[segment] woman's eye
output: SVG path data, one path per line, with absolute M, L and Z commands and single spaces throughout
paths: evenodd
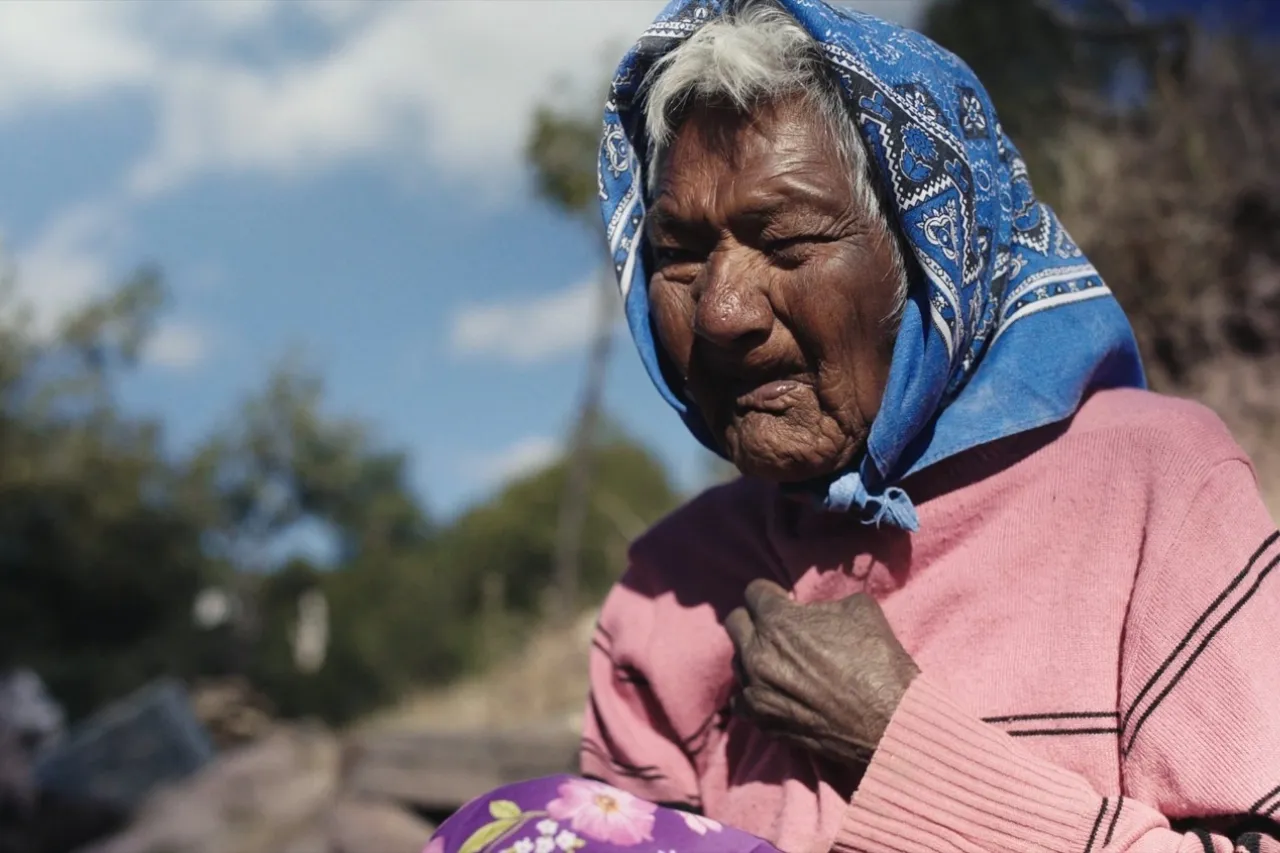
M 660 246 L 655 248 L 655 258 L 659 267 L 700 262 L 701 259 L 697 252 L 679 247 L 664 247 Z
M 801 236 L 769 240 L 764 245 L 764 251 L 772 260 L 783 265 L 799 265 L 807 259 L 814 244 L 821 241 L 808 236 Z
M 772 254 L 779 253 L 784 253 L 790 250 L 806 248 L 814 243 L 819 242 L 818 238 L 811 237 L 807 236 L 797 236 L 773 239 L 766 242 L 765 247 L 766 251 Z

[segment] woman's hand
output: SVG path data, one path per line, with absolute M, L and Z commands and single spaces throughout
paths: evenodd
M 783 737 L 836 762 L 861 765 L 869 761 L 901 699 L 919 670 L 895 637 L 875 600 L 860 593 L 834 602 L 804 605 L 791 601 L 779 585 L 760 578 L 746 588 L 745 607 L 734 610 L 724 623 L 736 649 L 735 665 L 741 689 L 735 700 L 735 711 L 747 717 L 767 733 Z

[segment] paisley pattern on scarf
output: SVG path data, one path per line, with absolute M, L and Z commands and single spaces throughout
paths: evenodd
M 805 488 L 830 509 L 855 511 L 868 523 L 887 523 L 913 531 L 919 525 L 915 509 L 899 482 L 921 469 L 972 447 L 1070 417 L 1089 392 L 1106 387 L 1144 386 L 1143 372 L 1128 321 L 1099 275 L 1052 212 L 1035 197 L 1022 157 L 1004 133 L 985 89 L 962 61 L 921 35 L 868 15 L 815 0 L 777 0 L 816 40 L 858 126 L 882 192 L 909 249 L 910 297 L 896 344 L 886 393 L 859 467 Z M 695 407 L 667 383 L 649 316 L 645 235 L 645 134 L 642 83 L 652 63 L 735 3 L 731 0 L 673 0 L 639 40 L 617 69 L 605 110 L 597 183 L 610 249 L 632 335 L 652 380 L 700 442 L 719 453 Z

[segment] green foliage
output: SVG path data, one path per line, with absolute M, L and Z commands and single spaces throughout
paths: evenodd
M 192 679 L 240 671 L 284 714 L 343 722 L 391 700 L 414 686 L 446 682 L 502 652 L 532 625 L 551 579 L 555 524 L 566 471 L 558 464 L 511 484 L 449 524 L 435 527 L 407 482 L 405 454 L 378 446 L 369 424 L 325 412 L 321 379 L 288 361 L 209 440 L 183 459 L 162 452 L 160 425 L 124 414 L 113 399 L 115 380 L 135 363 L 165 296 L 158 274 L 146 270 L 45 337 L 32 335 L 26 317 L 14 310 L 0 310 L 0 385 L 0 666 L 32 665 L 76 718 L 164 673 Z M 619 432 L 601 448 L 584 549 L 584 590 L 597 597 L 622 570 L 625 543 L 676 501 L 659 463 Z M 323 592 L 329 614 L 326 659 L 316 672 L 299 671 L 293 647 L 301 596 L 311 589 Z M 232 623 L 203 629 L 192 620 L 196 596 L 213 585 L 233 595 Z M 282 544 L 303 527 L 327 533 L 335 546 L 316 564 L 297 558 L 282 563 Z
M 105 697 L 117 695 L 162 672 L 186 673 L 198 645 L 188 614 L 196 591 L 220 570 L 199 548 L 200 523 L 180 502 L 173 469 L 160 454 L 158 425 L 121 416 L 109 397 L 112 372 L 133 362 L 162 296 L 157 276 L 145 272 L 105 300 L 90 305 L 73 317 L 50 340 L 31 336 L 26 318 L 6 305 L 0 336 L 0 576 L 0 665 L 26 664 L 37 668 L 72 714 L 87 712 Z
M 532 132 L 526 145 L 526 159 L 533 165 L 538 192 L 542 197 L 566 211 L 590 216 L 594 214 L 597 186 L 594 166 L 599 145 L 600 122 L 584 115 L 560 111 L 542 104 L 534 111 Z
M 464 514 L 440 534 L 437 552 L 438 566 L 461 576 L 449 583 L 462 610 L 482 615 L 472 626 L 471 663 L 478 665 L 507 650 L 512 635 L 517 636 L 538 618 L 553 580 L 556 523 L 567 470 L 563 462 L 509 484 L 491 500 Z M 594 483 L 583 537 L 580 567 L 580 588 L 589 600 L 598 600 L 624 569 L 626 544 L 675 505 L 677 497 L 659 463 L 648 452 L 622 436 L 613 436 L 596 448 Z

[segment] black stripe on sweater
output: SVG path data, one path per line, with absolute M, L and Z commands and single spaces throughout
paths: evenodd
M 1114 711 L 1102 711 L 1090 712 L 1074 711 L 1072 712 L 1057 712 L 987 717 L 983 718 L 983 722 L 992 723 L 1006 723 L 1045 720 L 1115 720 L 1120 716 Z
M 1119 730 L 1117 726 L 1109 727 L 1061 728 L 1027 729 L 1019 729 L 1009 730 L 1005 733 L 1012 737 L 1064 736 L 1088 735 L 1118 734 Z
M 644 688 L 650 685 L 648 678 L 637 668 L 631 664 L 619 663 L 613 656 L 611 650 L 597 639 L 592 639 L 592 646 L 607 658 L 610 662 L 617 677 L 620 682 L 630 684 Z
M 1100 827 L 1109 805 L 1109 798 L 1104 798 L 1089 837 L 1084 853 L 1090 853 L 1093 849 Z
M 1275 812 L 1280 805 L 1280 799 L 1276 799 L 1280 794 L 1280 785 L 1277 785 L 1252 805 L 1248 810 L 1252 813 L 1268 816 Z
M 1244 840 L 1252 836 L 1260 836 L 1264 838 L 1280 838 L 1280 824 L 1270 819 L 1254 814 L 1246 814 L 1205 816 L 1170 820 L 1171 829 L 1180 834 L 1193 834 L 1198 830 L 1214 835 L 1226 838 L 1237 839 L 1236 844 L 1243 844 Z
M 1088 735 L 1118 734 L 1118 713 L 1113 711 L 1065 711 L 989 717 L 983 718 L 983 722 L 1004 727 L 1007 734 L 1013 737 Z
M 1205 853 L 1215 853 L 1212 836 L 1210 833 L 1202 829 L 1193 829 L 1190 834 L 1194 835 L 1200 842 Z
M 1190 643 L 1192 639 L 1214 612 L 1244 580 L 1265 551 L 1280 538 L 1280 529 L 1267 537 L 1250 558 L 1245 567 L 1211 603 L 1195 622 L 1184 637 L 1155 671 L 1135 698 L 1129 710 L 1121 721 L 1121 729 L 1127 729 L 1132 716 L 1159 680 Z
M 1183 677 L 1216 636 L 1239 612 L 1255 595 L 1263 582 L 1280 562 L 1280 556 L 1276 556 L 1258 573 L 1254 582 L 1204 637 L 1167 685 L 1151 702 L 1134 724 L 1127 742 L 1122 749 L 1122 755 L 1129 755 L 1138 734 L 1145 723 Z
M 617 750 L 612 748 L 612 739 L 603 724 L 603 718 L 594 692 L 588 692 L 588 703 L 595 720 L 601 721 L 600 734 L 606 743 L 604 745 L 584 736 L 580 743 L 580 753 L 589 754 L 606 763 L 616 772 L 621 775 L 646 781 L 654 781 L 666 778 L 655 765 L 634 765 L 623 762 L 615 757 Z
M 593 741 L 583 738 L 579 750 L 605 763 L 616 773 L 621 776 L 649 782 L 662 780 L 666 778 L 655 766 L 637 766 L 618 761 L 601 746 Z
M 1108 847 L 1111 845 L 1121 812 L 1123 807 L 1124 796 L 1117 797 L 1116 807 L 1103 842 L 1103 848 Z
M 681 745 L 686 754 L 691 758 L 697 755 L 706 745 L 709 740 L 708 736 L 712 728 L 722 718 L 722 711 L 718 710 L 709 715 L 690 736 L 681 740 Z

